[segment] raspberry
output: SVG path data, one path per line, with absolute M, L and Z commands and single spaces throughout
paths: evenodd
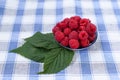
M 89 36 L 94 36 L 96 34 L 94 33 L 89 33 L 88 32 Z
M 86 31 L 91 35 L 95 33 L 96 31 L 96 26 L 93 24 L 91 23 L 90 22 L 86 28 Z
M 84 40 L 88 38 L 88 33 L 85 31 L 81 31 L 79 34 L 79 38 L 80 40 Z
M 61 29 L 59 27 L 55 26 L 52 30 L 53 33 L 55 34 L 56 31 L 61 31 Z
M 88 24 L 88 26 L 86 28 L 86 32 L 89 34 L 91 32 L 90 29 L 90 24 Z
M 93 35 L 88 37 L 88 39 L 91 43 L 92 42 L 95 40 L 96 35 L 95 34 Z
M 76 31 L 72 31 L 69 35 L 69 39 L 74 39 L 78 40 L 79 36 L 78 38 L 78 33 Z
M 92 22 L 88 19 L 84 18 L 80 20 L 80 24 L 81 26 L 85 26 L 86 27 L 88 23 Z
M 69 41 L 68 37 L 65 37 L 61 42 L 60 44 L 64 46 L 68 46 L 69 42 Z
M 63 22 L 59 23 L 59 28 L 61 29 L 65 29 L 67 26 L 67 24 Z
M 92 33 L 95 33 L 96 31 L 96 26 L 95 25 L 91 23 L 90 25 L 90 29 Z
M 81 19 L 80 16 L 74 16 L 69 19 L 73 19 L 77 21 L 78 23 Z
M 82 47 L 86 47 L 89 46 L 89 40 L 88 39 L 80 41 Z
M 65 37 L 64 33 L 60 31 L 56 31 L 58 32 L 55 32 L 55 39 L 59 42 Z
M 77 29 L 78 28 L 78 24 L 77 21 L 76 21 L 72 19 L 69 21 L 69 27 L 72 29 Z
M 71 31 L 71 29 L 69 28 L 65 28 L 64 30 L 64 34 L 66 35 L 70 35 L 69 34 Z
M 58 27 L 60 27 L 60 22 L 59 22 L 55 25 Z
M 79 29 L 80 31 L 84 31 L 85 30 L 85 26 L 80 26 Z
M 62 21 L 65 22 L 67 25 L 69 23 L 70 19 L 68 18 L 66 18 Z
M 74 39 L 70 39 L 69 42 L 69 44 L 70 48 L 75 49 L 79 48 L 79 44 L 78 40 Z

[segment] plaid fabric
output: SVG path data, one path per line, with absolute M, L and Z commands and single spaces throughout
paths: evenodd
M 120 1 L 118 0 L 0 0 L 0 80 L 120 80 Z M 97 41 L 93 46 L 88 49 L 80 51 L 76 51 L 74 58 L 70 66 L 68 67 L 64 70 L 56 74 L 46 75 L 38 75 L 36 74 L 37 72 L 42 70 L 43 67 L 42 64 L 34 62 L 16 54 L 10 53 L 8 51 L 22 45 L 24 41 L 23 40 L 23 39 L 32 35 L 36 32 L 38 31 L 43 32 L 51 32 L 51 30 L 56 23 L 57 22 L 61 21 L 63 18 L 72 16 L 74 15 L 78 15 L 82 17 L 86 17 L 90 19 L 91 21 L 97 25 L 99 35 Z

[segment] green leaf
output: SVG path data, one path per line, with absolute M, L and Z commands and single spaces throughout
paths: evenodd
M 52 33 L 43 34 L 39 32 L 35 33 L 32 37 L 25 39 L 25 40 L 29 42 L 33 45 L 37 47 L 42 47 L 47 49 L 51 49 L 60 47 L 58 43 L 56 42 Z
M 27 58 L 37 62 L 44 62 L 44 71 L 42 72 L 37 73 L 39 74 L 51 74 L 56 73 L 66 68 L 71 62 L 74 55 L 74 52 L 71 50 L 69 50 L 65 48 L 60 46 L 55 40 L 52 33 L 44 34 L 43 34 L 39 32 L 35 33 L 32 37 L 25 39 L 26 40 L 26 44 L 25 42 L 21 47 L 19 47 L 15 49 L 10 51 L 18 54 L 19 54 Z
M 11 52 L 17 53 L 27 58 L 37 62 L 44 62 L 45 55 L 50 51 L 44 48 L 39 48 L 35 47 L 28 42 L 27 41 L 24 45 L 15 49 L 10 51 Z
M 40 74 L 51 74 L 56 73 L 64 69 L 68 66 L 69 66 L 70 62 L 71 63 L 74 53 L 73 51 L 67 49 L 60 47 L 62 48 L 57 48 L 53 49 L 46 55 L 44 63 L 44 71 L 42 72 L 37 73 Z

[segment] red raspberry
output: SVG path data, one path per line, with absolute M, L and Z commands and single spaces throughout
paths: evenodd
M 69 35 L 69 39 L 74 39 L 78 40 L 79 37 L 77 32 L 76 31 L 72 31 Z
M 71 19 L 69 22 L 69 27 L 72 29 L 77 29 L 78 28 L 78 24 L 76 20 Z
M 70 39 L 69 42 L 69 44 L 70 48 L 75 49 L 79 48 L 79 44 L 78 40 L 74 39 Z
M 89 46 L 89 40 L 88 39 L 80 41 L 82 47 L 86 47 Z
M 95 34 L 93 35 L 88 37 L 88 39 L 91 43 L 92 42 L 95 40 L 96 35 Z
M 59 27 L 55 26 L 52 30 L 53 33 L 55 34 L 56 31 L 61 31 L 61 29 Z
M 85 30 L 85 26 L 80 26 L 79 29 L 80 31 L 84 31 Z
M 69 41 L 68 37 L 65 37 L 61 42 L 60 44 L 64 46 L 68 46 L 69 42 Z
M 64 34 L 67 35 L 69 35 L 71 31 L 71 29 L 69 28 L 65 28 L 64 30 Z
M 58 27 L 60 27 L 60 22 L 59 22 L 55 25 Z
M 73 19 L 77 21 L 78 23 L 81 19 L 80 16 L 74 16 L 69 19 Z
M 65 29 L 68 25 L 66 23 L 62 22 L 60 23 L 59 24 L 59 28 L 61 29 Z
M 96 26 L 93 24 L 91 23 L 90 22 L 86 28 L 86 31 L 91 35 L 95 33 L 96 31 Z
M 55 39 L 59 42 L 63 39 L 64 39 L 65 36 L 63 32 L 59 31 L 58 31 L 56 32 L 55 33 Z
M 90 29 L 92 33 L 95 33 L 96 31 L 96 26 L 95 25 L 91 23 L 90 25 Z
M 62 21 L 65 22 L 67 25 L 69 23 L 70 19 L 68 18 L 66 18 Z
M 94 33 L 88 33 L 89 36 L 94 36 L 96 34 Z
M 85 26 L 86 27 L 88 23 L 92 22 L 88 19 L 84 18 L 80 20 L 80 24 L 81 26 Z
M 85 31 L 81 31 L 79 34 L 79 38 L 80 40 L 84 40 L 88 38 L 88 33 Z

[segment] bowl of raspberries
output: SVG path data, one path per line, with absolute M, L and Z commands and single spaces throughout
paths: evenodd
M 98 36 L 97 31 L 96 25 L 92 23 L 91 22 L 90 20 L 86 18 L 82 18 L 79 16 L 71 16 L 73 17 L 63 19 L 63 20 L 59 22 L 54 26 L 52 30 L 55 40 L 62 46 L 68 49 L 73 50 L 80 50 L 85 49 L 89 47 L 96 42 L 97 36 Z

